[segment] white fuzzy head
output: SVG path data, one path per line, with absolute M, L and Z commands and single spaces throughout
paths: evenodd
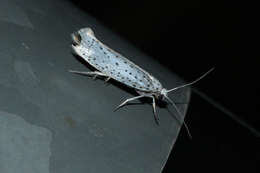
M 167 94 L 167 89 L 166 88 L 162 88 L 159 94 L 159 98 L 162 100 L 166 100 L 164 99 L 168 97 Z

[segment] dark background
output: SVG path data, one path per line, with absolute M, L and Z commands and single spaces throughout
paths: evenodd
M 196 88 L 235 115 L 235 120 L 241 120 L 260 132 L 259 123 L 260 122 L 258 88 L 260 62 L 259 49 L 259 41 L 257 37 L 259 30 L 257 26 L 259 22 L 257 5 L 249 1 L 200 0 L 166 0 L 162 1 L 152 0 L 133 1 L 129 0 L 90 1 L 82 0 L 70 0 L 83 10 L 97 19 L 109 28 L 164 65 L 188 81 L 193 80 L 211 68 L 216 67 L 213 72 L 194 86 Z M 183 128 L 164 170 L 165 173 L 176 171 L 225 172 L 256 172 L 257 166 L 257 158 L 259 161 L 259 137 L 230 118 L 226 111 L 221 111 L 197 94 L 193 93 L 186 120 L 193 136 L 191 141 Z

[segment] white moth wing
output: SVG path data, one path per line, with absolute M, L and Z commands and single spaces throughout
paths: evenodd
M 91 65 L 103 73 L 120 82 L 126 85 L 139 90 L 147 92 L 156 92 L 161 90 L 162 86 L 160 82 L 155 78 L 138 66 L 120 54 L 113 50 L 108 47 L 102 43 L 92 35 L 88 36 L 88 37 L 84 36 L 82 42 L 80 46 L 76 48 L 76 52 Z

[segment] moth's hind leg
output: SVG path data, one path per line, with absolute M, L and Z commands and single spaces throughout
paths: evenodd
M 105 80 L 107 82 L 110 78 L 110 77 L 103 73 L 98 71 L 91 72 L 77 71 L 73 70 L 69 70 L 69 72 L 79 74 L 91 76 L 94 78 L 92 79 L 97 79 L 95 78 L 99 76 L 106 77 L 108 78 Z

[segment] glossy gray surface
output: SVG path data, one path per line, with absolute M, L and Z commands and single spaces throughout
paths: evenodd
M 87 26 L 93 28 L 97 37 L 113 49 L 123 54 L 132 61 L 139 65 L 159 79 L 167 89 L 184 83 L 179 78 L 168 70 L 104 27 L 94 19 L 68 2 L 61 0 L 54 1 L 50 0 L 1 0 L 0 13 L 0 122 L 0 172 L 9 173 L 86 173 L 113 172 L 157 173 L 161 171 L 174 144 L 180 129 L 179 122 L 173 117 L 176 113 L 172 107 L 167 108 L 163 106 L 156 108 L 160 117 L 161 126 L 156 125 L 153 117 L 151 105 L 145 101 L 141 104 L 125 106 L 116 112 L 112 111 L 122 100 L 133 96 L 132 91 L 113 81 L 109 86 L 99 79 L 95 81 L 87 77 L 68 73 L 68 69 L 75 69 L 85 71 L 91 70 L 72 54 L 70 33 Z M 176 102 L 188 103 L 190 95 L 189 89 L 184 89 L 174 93 L 169 96 Z M 187 104 L 180 104 L 179 107 L 184 114 L 187 108 Z

